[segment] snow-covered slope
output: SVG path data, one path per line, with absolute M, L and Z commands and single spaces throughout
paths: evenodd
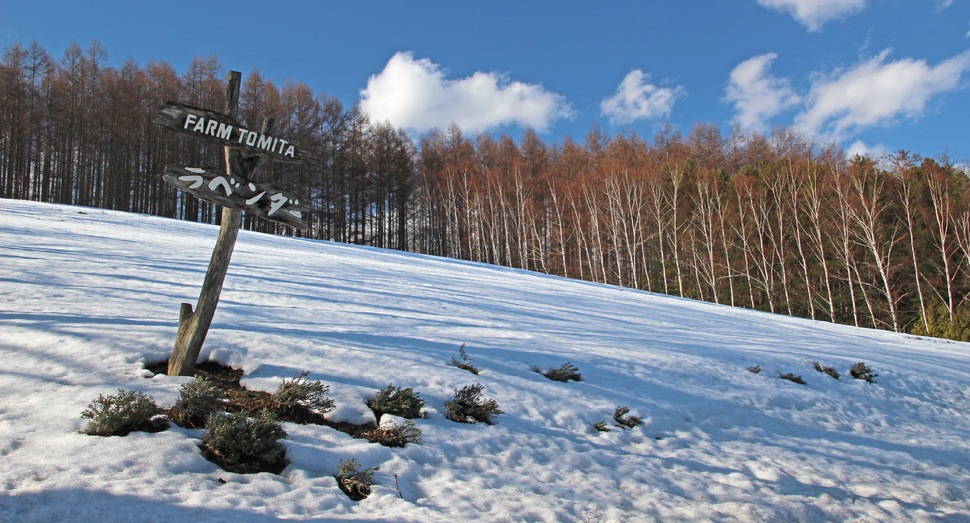
M 245 369 L 244 386 L 273 391 L 281 378 L 305 370 L 332 387 L 337 419 L 360 422 L 374 417 L 363 403 L 388 383 L 416 389 L 428 402 L 427 418 L 417 420 L 424 443 L 393 450 L 323 427 L 286 424 L 288 468 L 281 474 L 238 475 L 222 471 L 200 456 L 199 431 L 179 429 L 108 438 L 83 435 L 80 415 L 90 401 L 119 387 L 145 391 L 167 408 L 187 378 L 152 376 L 142 364 L 167 358 L 174 338 L 180 301 L 195 303 L 217 231 L 216 227 L 111 211 L 0 200 L 0 521 L 270 521 L 276 519 L 327 521 L 970 521 L 970 345 L 808 321 L 478 264 L 241 231 L 218 310 L 202 354 Z M 504 411 L 493 426 L 457 424 L 445 418 L 444 404 L 457 388 L 479 382 Z M 354 457 L 365 467 L 379 466 L 373 495 L 353 503 L 337 487 L 333 476 L 341 459 Z M 627 406 L 646 423 L 635 429 L 598 433 L 592 424 L 610 419 L 616 406 Z M 568 361 L 580 368 L 582 383 L 549 381 L 531 369 L 558 367 Z M 448 365 L 462 344 L 483 372 L 477 376 Z M 849 378 L 847 369 L 862 360 L 880 374 L 875 385 Z M 815 360 L 844 373 L 838 381 L 811 368 Z M 778 378 L 788 371 L 805 378 L 807 387 Z M 766 368 L 760 376 L 747 371 L 753 364 Z

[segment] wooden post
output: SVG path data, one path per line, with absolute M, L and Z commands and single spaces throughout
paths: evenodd
M 153 122 L 169 129 L 208 143 L 223 145 L 225 149 L 226 173 L 214 169 L 168 165 L 165 170 L 165 180 L 190 195 L 222 206 L 221 226 L 195 311 L 189 303 L 181 303 L 178 331 L 172 355 L 169 359 L 168 375 L 191 376 L 216 309 L 241 223 L 241 209 L 266 219 L 301 229 L 307 229 L 311 205 L 269 182 L 256 182 L 250 179 L 253 173 L 270 160 L 301 163 L 314 160 L 313 153 L 282 138 L 270 136 L 274 122 L 273 118 L 264 118 L 261 133 L 251 132 L 237 122 L 241 72 L 230 71 L 228 76 L 225 113 L 220 113 L 172 101 L 164 102 Z
M 169 360 L 168 375 L 191 376 L 216 309 L 241 222 L 241 210 L 223 208 L 221 226 L 196 308 L 193 313 L 191 304 L 181 303 L 178 332 L 172 355 Z M 241 72 L 229 71 L 225 113 L 235 121 L 238 111 L 238 104 L 241 80 Z M 226 146 L 225 151 L 228 174 L 242 176 L 248 178 L 251 169 L 247 169 L 247 163 L 239 152 Z

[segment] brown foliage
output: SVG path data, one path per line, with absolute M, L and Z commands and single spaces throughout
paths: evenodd
M 595 124 L 581 142 L 568 137 L 559 145 L 547 143 L 529 128 L 517 140 L 507 134 L 468 136 L 457 126 L 428 132 L 415 145 L 406 133 L 387 124 L 373 124 L 355 107 L 348 108 L 299 81 L 278 86 L 254 68 L 243 81 L 240 119 L 255 128 L 265 116 L 274 118 L 279 136 L 312 149 L 322 160 L 316 165 L 267 165 L 259 176 L 313 200 L 310 232 L 313 237 L 473 260 L 775 312 L 877 328 L 910 329 L 915 322 L 926 324 L 928 302 L 940 299 L 950 323 L 970 292 L 970 210 L 967 176 L 950 158 L 924 159 L 903 150 L 885 159 L 847 158 L 836 145 L 815 143 L 791 129 L 776 129 L 767 135 L 734 129 L 724 136 L 715 124 L 697 123 L 686 136 L 667 123 L 650 138 L 628 133 L 610 136 Z M 165 62 L 152 61 L 142 67 L 130 59 L 113 68 L 102 45 L 95 40 L 87 49 L 72 43 L 57 61 L 38 43 L 8 45 L 0 59 L 0 197 L 86 205 L 209 222 L 219 220 L 213 205 L 180 196 L 157 175 L 170 163 L 220 166 L 224 151 L 173 134 L 151 123 L 156 107 L 169 98 L 221 111 L 225 89 L 223 66 L 215 56 L 195 57 L 182 75 Z M 297 235 L 286 227 L 247 217 L 244 228 Z

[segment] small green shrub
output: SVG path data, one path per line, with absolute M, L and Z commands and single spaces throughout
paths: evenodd
M 484 388 L 481 384 L 477 384 L 464 387 L 460 389 L 455 389 L 454 400 L 446 402 L 445 407 L 451 419 L 456 422 L 469 423 L 482 422 L 488 424 L 492 424 L 491 416 L 503 414 L 494 398 L 485 400 L 481 396 Z
M 329 386 L 323 384 L 318 380 L 311 381 L 307 379 L 309 372 L 304 371 L 288 381 L 284 378 L 276 391 L 271 398 L 274 411 L 283 416 L 288 417 L 294 416 L 300 408 L 316 410 L 323 415 L 335 408 L 334 400 L 326 396 L 330 391 Z
M 453 357 L 452 358 L 451 365 L 456 367 L 470 372 L 476 375 L 480 374 L 479 373 L 479 369 L 475 367 L 471 364 L 472 359 L 468 356 L 465 350 L 465 343 L 459 348 L 459 354 L 462 359 L 460 362 Z
M 788 373 L 779 377 L 785 380 L 791 381 L 798 384 L 807 385 L 807 383 L 802 379 L 800 375 L 798 376 L 793 375 L 793 373 Z
M 859 362 L 854 364 L 850 371 L 853 378 L 864 380 L 869 383 L 876 383 L 873 378 L 878 376 L 878 374 L 874 374 L 871 368 L 863 362 Z
M 601 421 L 594 424 L 594 428 L 601 432 L 608 432 L 612 431 L 608 427 L 605 421 Z
M 280 422 L 269 410 L 264 410 L 260 417 L 251 418 L 245 412 L 210 414 L 206 422 L 206 428 L 202 436 L 203 451 L 224 469 L 234 472 L 245 473 L 268 471 L 278 473 L 286 466 L 285 449 L 281 441 L 288 436 Z
M 754 366 L 748 367 L 749 371 L 755 374 L 759 374 L 764 370 L 760 365 L 756 365 Z
M 637 416 L 626 416 L 631 410 L 627 407 L 620 407 L 618 406 L 615 411 L 613 417 L 616 422 L 618 427 L 625 428 L 633 428 L 643 424 L 642 418 Z
M 117 435 L 122 436 L 134 431 L 156 432 L 167 428 L 168 423 L 162 420 L 152 420 L 162 411 L 151 397 L 141 392 L 129 391 L 119 388 L 117 395 L 100 396 L 88 405 L 87 409 L 82 413 L 81 418 L 91 420 L 85 433 L 91 435 L 108 436 Z
M 918 320 L 914 323 L 911 333 L 918 336 L 929 336 L 960 341 L 970 341 L 970 304 L 964 304 L 955 307 L 951 316 L 949 309 L 941 300 L 934 298 L 927 304 L 925 317 L 922 321 Z
M 375 415 L 379 420 L 382 414 L 391 414 L 406 418 L 417 418 L 421 416 L 421 409 L 425 406 L 426 402 L 421 398 L 419 393 L 414 392 L 410 387 L 403 389 L 396 387 L 391 382 L 388 386 L 380 390 L 375 399 L 368 404 L 371 409 L 375 412 Z
M 337 473 L 333 476 L 337 481 L 339 488 L 354 501 L 359 501 L 367 497 L 371 492 L 371 487 L 373 483 L 373 474 L 380 468 L 372 467 L 364 470 L 360 470 L 360 463 L 354 458 L 346 461 L 342 460 Z
M 814 368 L 819 372 L 824 373 L 836 379 L 840 379 L 841 375 L 834 367 L 824 367 L 821 363 L 816 361 L 814 364 Z
M 223 392 L 214 382 L 204 377 L 196 377 L 192 382 L 184 384 L 179 388 L 179 394 L 174 405 L 170 411 L 170 418 L 178 425 L 189 428 L 202 428 L 208 415 L 217 410 L 221 403 Z
M 378 443 L 387 447 L 403 447 L 408 443 L 420 444 L 422 431 L 410 420 L 406 420 L 400 425 L 392 422 L 380 424 L 381 426 L 371 431 L 364 432 L 360 435 L 372 443 Z
M 533 366 L 533 371 L 541 374 L 551 380 L 565 383 L 571 379 L 575 381 L 582 381 L 578 368 L 567 362 L 558 369 L 552 369 L 546 372 L 542 372 L 537 366 Z

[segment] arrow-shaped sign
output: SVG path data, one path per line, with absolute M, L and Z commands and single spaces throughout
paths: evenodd
M 165 170 L 165 181 L 200 199 L 231 209 L 238 209 L 253 213 L 268 220 L 282 223 L 303 230 L 308 229 L 307 218 L 311 210 L 311 204 L 300 199 L 269 182 L 254 182 L 213 169 L 206 169 L 176 165 L 168 165 Z
M 303 163 L 314 160 L 314 155 L 308 150 L 280 138 L 247 129 L 227 115 L 172 101 L 165 101 L 156 116 L 154 122 L 176 132 L 188 135 L 198 140 L 255 154 L 263 155 L 280 162 Z

